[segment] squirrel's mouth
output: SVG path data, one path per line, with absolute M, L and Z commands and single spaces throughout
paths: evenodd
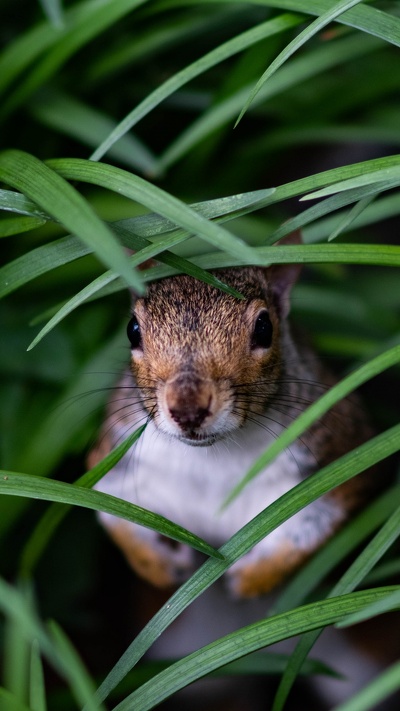
M 210 446 L 216 442 L 221 437 L 216 434 L 202 434 L 194 432 L 187 432 L 183 434 L 176 435 L 182 443 L 188 444 L 192 446 Z

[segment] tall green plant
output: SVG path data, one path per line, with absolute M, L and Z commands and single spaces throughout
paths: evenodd
M 399 570 L 398 559 L 387 552 L 398 534 L 399 489 L 397 485 L 362 513 L 285 587 L 270 617 L 218 641 L 173 664 L 133 690 L 129 674 L 160 633 L 237 559 L 287 518 L 325 492 L 400 449 L 397 403 L 390 394 L 398 388 L 399 361 L 398 218 L 400 206 L 399 110 L 398 106 L 400 23 L 397 3 L 320 0 L 181 2 L 170 0 L 44 0 L 36 4 L 23 1 L 17 16 L 12 1 L 3 3 L 2 34 L 5 44 L 0 59 L 1 127 L 0 180 L 0 233 L 4 255 L 0 269 L 1 309 L 4 325 L 1 353 L 0 406 L 2 469 L 0 480 L 0 539 L 4 577 L 24 578 L 13 586 L 0 580 L 0 606 L 7 621 L 3 638 L 4 671 L 0 699 L 10 709 L 38 711 L 59 707 L 41 666 L 44 657 L 64 681 L 66 708 L 97 709 L 125 677 L 127 685 L 115 709 L 149 709 L 192 681 L 272 642 L 307 631 L 307 635 L 285 670 L 274 708 L 280 709 L 316 633 L 311 631 L 399 607 L 399 587 L 387 586 L 387 572 Z M 126 285 L 143 294 L 149 280 L 183 272 L 227 290 L 210 269 L 230 265 L 295 262 L 307 264 L 309 281 L 296 287 L 293 307 L 295 319 L 308 326 L 323 357 L 339 357 L 343 375 L 339 384 L 307 410 L 250 469 L 247 480 L 343 396 L 370 380 L 366 395 L 382 433 L 282 497 L 229 540 L 218 553 L 171 522 L 87 489 L 121 457 L 137 433 L 82 479 L 82 454 L 99 425 L 101 408 L 118 375 L 122 325 L 129 312 Z M 62 529 L 73 539 L 77 524 L 67 513 L 66 504 L 115 512 L 192 544 L 212 557 L 175 593 L 130 645 L 115 667 L 87 670 L 59 626 L 41 621 L 40 606 L 66 620 L 75 592 L 60 606 L 42 600 L 47 571 L 52 567 L 66 588 L 69 566 L 79 573 L 82 596 L 91 588 L 90 552 L 62 548 Z M 343 708 L 365 710 L 399 688 L 396 665 Z M 324 573 L 376 532 L 328 598 L 322 586 Z M 284 235 L 301 227 L 305 245 L 274 245 Z M 36 497 L 54 502 L 47 514 L 29 505 Z M 137 270 L 150 258 L 157 259 L 158 266 Z M 95 694 L 94 674 L 106 677 Z M 87 515 L 84 530 L 98 534 Z M 135 250 L 128 262 L 123 247 Z

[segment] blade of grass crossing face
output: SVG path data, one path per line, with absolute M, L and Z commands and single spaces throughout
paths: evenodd
M 0 297 L 7 295 L 24 284 L 58 267 L 69 263 L 90 253 L 90 248 L 74 237 L 68 236 L 36 248 L 0 268 Z M 110 227 L 121 240 L 123 245 L 135 250 L 142 249 L 150 244 L 145 238 L 158 237 L 162 234 L 176 230 L 176 226 L 173 222 L 154 213 L 110 223 Z M 267 189 L 194 204 L 189 207 L 208 219 L 223 217 L 227 219 L 245 214 L 253 209 L 261 209 L 274 190 Z M 35 209 L 35 205 L 19 194 L 12 193 L 13 198 L 5 197 L 6 204 L 17 205 L 17 212 L 21 211 L 23 205 L 26 210 L 31 206 Z M 159 258 L 177 269 L 191 273 L 188 261 L 177 257 L 172 264 L 163 254 Z M 212 277 L 199 268 L 193 275 L 204 280 Z M 182 239 L 190 235 L 186 231 L 181 231 Z M 214 280 L 214 286 L 222 285 Z M 167 245 L 161 243 L 164 251 Z
M 351 393 L 362 384 L 392 366 L 400 362 L 400 346 L 395 346 L 359 368 L 335 385 L 304 411 L 265 451 L 252 466 L 245 476 L 233 490 L 223 506 L 227 506 L 253 478 L 270 464 L 276 457 L 280 453 L 305 432 L 316 420 L 320 418 L 335 404 Z
M 328 24 L 346 11 L 360 2 L 362 0 L 341 0 L 326 12 L 321 15 L 318 19 L 314 21 L 291 42 L 286 47 L 275 59 L 261 77 L 242 110 L 236 123 L 235 126 L 238 124 L 255 96 L 261 88 L 285 61 L 291 56 L 304 44 Z
M 154 257 L 183 271 L 190 274 L 196 278 L 224 291 L 237 298 L 243 298 L 240 293 L 225 284 L 209 273 L 193 265 L 189 261 L 168 252 L 160 255 L 160 250 L 179 244 L 184 238 L 178 232 L 155 243 L 151 243 L 129 258 L 128 262 L 132 268 Z M 114 272 L 108 271 L 90 283 L 63 305 L 41 330 L 28 347 L 28 351 L 34 347 L 63 319 L 86 301 L 92 298 L 98 292 L 106 287 L 119 277 Z M 116 234 L 121 234 L 123 230 L 115 229 Z
M 142 280 L 126 265 L 126 256 L 112 233 L 97 216 L 87 201 L 66 181 L 36 158 L 21 151 L 12 150 L 0 153 L 0 179 L 12 186 L 20 190 L 63 224 L 69 231 L 73 232 L 96 253 L 100 260 L 108 266 L 114 269 L 126 280 L 127 284 L 140 293 L 143 293 Z
M 400 424 L 371 440 L 301 483 L 272 504 L 246 525 L 221 547 L 220 551 L 226 560 L 222 561 L 209 559 L 165 604 L 134 640 L 108 675 L 97 691 L 98 698 L 104 700 L 146 652 L 163 631 L 203 592 L 225 572 L 233 563 L 237 561 L 277 527 L 307 505 L 340 484 L 398 450 L 400 446 Z
M 78 159 L 61 159 L 48 161 L 49 165 L 60 175 L 69 180 L 77 180 L 95 184 L 116 192 L 136 201 L 161 214 L 192 234 L 196 234 L 213 245 L 228 252 L 247 262 L 251 263 L 258 258 L 252 249 L 241 240 L 218 225 L 207 220 L 176 198 L 157 187 L 137 176 L 112 166 Z

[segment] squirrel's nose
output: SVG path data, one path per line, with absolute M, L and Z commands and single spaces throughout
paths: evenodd
M 168 382 L 165 389 L 165 404 L 172 420 L 185 432 L 189 432 L 199 428 L 208 416 L 212 414 L 212 387 L 211 383 L 191 374 L 185 373 Z
M 180 426 L 182 430 L 191 430 L 199 428 L 206 418 L 210 413 L 209 407 L 201 407 L 191 406 L 190 403 L 183 403 L 181 407 L 177 407 L 169 408 L 170 415 L 175 422 Z

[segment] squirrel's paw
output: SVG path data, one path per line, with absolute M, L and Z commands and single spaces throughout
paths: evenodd
M 187 546 L 148 529 L 143 529 L 122 521 L 108 530 L 110 535 L 122 550 L 128 562 L 136 573 L 156 587 L 164 588 L 178 585 L 188 578 L 192 571 L 193 567 L 192 549 Z M 145 532 L 145 536 L 140 534 Z
M 269 555 L 257 547 L 244 556 L 230 568 L 227 574 L 228 587 L 233 596 L 239 598 L 255 597 L 269 592 L 277 586 L 308 557 L 309 552 L 296 549 L 286 543 Z

